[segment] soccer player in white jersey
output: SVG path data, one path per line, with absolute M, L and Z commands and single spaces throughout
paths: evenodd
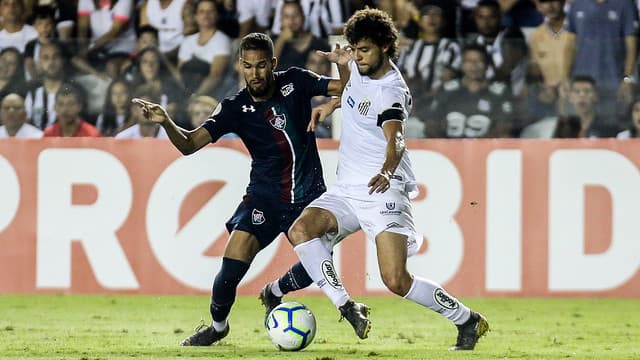
M 350 299 L 335 270 L 330 250 L 331 246 L 346 236 L 360 229 L 364 231 L 368 239 L 375 241 L 380 273 L 384 284 L 394 293 L 439 313 L 452 321 L 458 327 L 458 339 L 452 350 L 472 350 L 480 337 L 489 329 L 488 321 L 480 314 L 471 310 L 433 281 L 409 273 L 406 267 L 407 241 L 416 241 L 417 234 L 414 225 L 410 198 L 417 194 L 416 184 L 404 139 L 404 122 L 411 109 L 411 96 L 399 70 L 391 60 L 397 55 L 398 34 L 389 15 L 377 9 L 365 9 L 357 12 L 350 18 L 344 28 L 344 34 L 352 49 L 352 60 L 346 62 L 330 53 L 327 58 L 339 65 L 341 79 L 348 81 L 341 98 L 342 113 L 343 117 L 337 177 L 335 185 L 308 206 L 289 230 L 289 239 L 308 274 L 340 310 L 341 314 L 351 322 L 360 337 L 366 337 L 371 324 L 368 318 L 368 308 Z M 316 121 L 333 111 L 338 102 L 333 101 L 316 111 L 309 127 L 314 128 Z

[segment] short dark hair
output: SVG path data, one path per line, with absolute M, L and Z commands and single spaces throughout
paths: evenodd
M 480 7 L 487 7 L 493 9 L 497 14 L 501 14 L 501 10 L 499 2 L 496 0 L 481 0 L 476 4 L 476 9 Z
M 49 6 L 37 6 L 33 9 L 33 13 L 31 17 L 31 23 L 34 23 L 36 20 L 47 19 L 55 22 L 55 10 L 53 7 Z
M 485 47 L 481 45 L 475 43 L 471 43 L 464 46 L 461 52 L 463 56 L 466 52 L 473 51 L 480 53 L 484 59 L 485 65 L 489 66 L 491 63 L 491 59 L 490 59 Z
M 575 84 L 577 82 L 583 82 L 590 83 L 595 89 L 596 85 L 596 80 L 591 76 L 589 75 L 579 74 L 574 76 L 571 80 L 571 85 Z
M 84 109 L 85 94 L 85 90 L 72 83 L 68 82 L 63 84 L 62 84 L 60 88 L 57 92 L 55 96 L 56 100 L 63 96 L 74 96 Z
M 254 32 L 248 34 L 242 38 L 239 47 L 240 51 L 240 55 L 242 56 L 242 52 L 250 50 L 256 50 L 263 51 L 268 53 L 269 58 L 273 57 L 274 50 L 273 47 L 273 43 L 270 37 L 263 33 L 258 33 Z
M 136 37 L 139 38 L 142 34 L 147 33 L 152 33 L 156 38 L 160 38 L 159 37 L 158 29 L 152 26 L 153 25 L 146 24 L 136 29 Z
M 369 39 L 376 45 L 381 47 L 390 46 L 385 54 L 394 59 L 398 54 L 398 42 L 399 34 L 390 16 L 384 11 L 378 9 L 366 8 L 368 9 L 359 10 L 350 18 L 344 26 L 343 32 L 348 42 L 353 45 L 364 39 Z

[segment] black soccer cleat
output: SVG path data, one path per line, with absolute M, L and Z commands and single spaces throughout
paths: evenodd
M 463 325 L 457 325 L 458 331 L 457 344 L 449 349 L 453 351 L 468 350 L 473 350 L 478 341 L 489 329 L 489 324 L 486 318 L 477 312 L 471 311 L 471 316 Z
M 369 314 L 369 308 L 367 305 L 350 300 L 339 308 L 341 315 L 340 322 L 343 319 L 347 319 L 354 329 L 357 335 L 361 339 L 365 339 L 368 337 L 368 333 L 371 327 L 371 321 L 367 318 Z
M 265 285 L 261 291 L 259 297 L 262 303 L 265 308 L 265 326 L 267 322 L 269 315 L 273 309 L 282 303 L 282 297 L 278 297 L 273 294 L 271 290 L 271 283 Z
M 195 333 L 182 341 L 180 344 L 182 346 L 208 346 L 222 339 L 228 335 L 230 327 L 227 323 L 227 327 L 223 331 L 219 332 L 214 329 L 212 325 L 211 326 L 207 326 L 203 323 L 195 329 Z

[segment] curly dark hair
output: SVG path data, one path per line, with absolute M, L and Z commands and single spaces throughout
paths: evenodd
M 369 39 L 376 45 L 382 47 L 388 46 L 386 53 L 392 59 L 398 56 L 398 42 L 399 34 L 390 16 L 384 11 L 377 9 L 367 8 L 356 12 L 347 22 L 344 26 L 343 32 L 348 42 L 353 45 L 364 39 Z

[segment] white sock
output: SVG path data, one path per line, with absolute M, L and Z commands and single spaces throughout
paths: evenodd
M 273 295 L 274 295 L 277 297 L 283 297 L 284 294 L 282 292 L 279 286 L 279 279 L 277 279 L 271 283 L 271 285 L 270 289 Z
M 214 321 L 213 321 L 212 325 L 214 329 L 218 332 L 222 332 L 228 325 L 227 326 L 228 322 L 226 318 L 225 320 L 220 322 Z
M 470 318 L 470 309 L 463 304 L 458 300 L 447 293 L 439 284 L 427 279 L 415 276 L 412 285 L 409 291 L 404 297 L 407 299 L 429 308 L 441 314 L 445 317 L 453 321 L 457 325 L 462 325 Z
M 294 250 L 298 256 L 302 264 L 310 277 L 316 284 L 338 308 L 343 305 L 349 300 L 349 296 L 342 284 L 334 266 L 332 256 L 328 249 L 324 246 L 318 237 L 307 242 L 295 246 Z

